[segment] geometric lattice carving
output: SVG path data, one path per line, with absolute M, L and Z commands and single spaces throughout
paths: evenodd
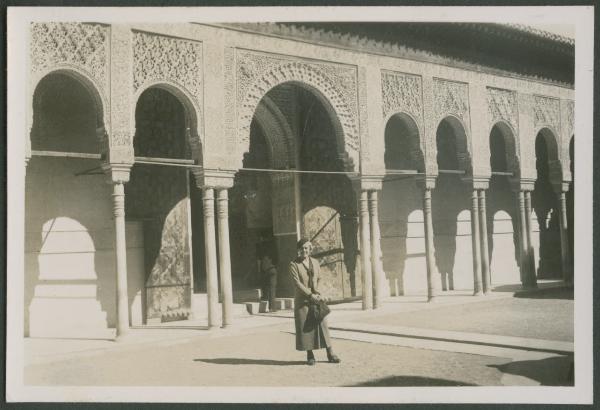
M 573 135 L 575 130 L 574 129 L 574 115 L 575 117 L 574 108 L 574 101 L 570 100 L 567 100 L 566 103 L 567 108 L 566 109 L 566 125 L 565 123 L 566 131 L 566 136 L 569 140 Z
M 359 148 L 359 137 L 357 95 L 357 68 L 338 64 L 307 61 L 286 56 L 237 50 L 236 57 L 236 100 L 238 124 L 237 128 L 238 142 L 239 146 L 246 146 L 249 142 L 250 126 L 255 109 L 262 97 L 272 88 L 284 82 L 294 81 L 306 84 L 319 91 L 329 102 L 335 116 L 339 121 L 344 134 L 346 147 L 356 152 Z
M 163 82 L 174 84 L 189 93 L 196 108 L 200 107 L 202 99 L 202 69 L 203 65 L 202 54 L 202 43 L 200 42 L 169 37 L 139 32 L 134 32 L 133 49 L 134 62 L 133 75 L 133 81 L 134 93 L 152 83 Z
M 435 78 L 433 83 L 434 87 L 434 103 L 436 119 L 436 124 L 444 117 L 451 114 L 461 119 L 468 137 L 470 134 L 470 126 L 468 84 Z
M 30 54 L 32 72 L 36 77 L 53 70 L 63 68 L 72 68 L 84 74 L 94 85 L 102 101 L 106 123 L 106 115 L 109 111 L 107 98 L 108 81 L 108 52 L 109 30 L 107 26 L 102 24 L 45 22 L 45 23 L 31 23 L 31 47 Z
M 32 68 L 34 73 L 45 71 L 61 65 L 71 65 L 76 67 L 88 74 L 99 84 L 106 85 L 107 75 L 107 52 L 108 30 L 106 25 L 83 23 L 50 23 L 33 23 L 31 31 L 31 58 Z
M 500 120 L 507 122 L 513 129 L 516 135 L 518 135 L 518 111 L 515 91 L 487 87 L 487 99 L 490 127 Z
M 420 129 L 422 129 L 423 114 L 422 103 L 423 96 L 422 93 L 422 80 L 420 76 L 413 75 L 383 70 L 382 75 L 383 116 L 385 120 L 392 113 L 406 112 L 411 115 L 417 123 Z
M 536 130 L 545 126 L 550 126 L 557 137 L 560 129 L 560 103 L 559 99 L 544 96 L 534 95 L 533 107 L 534 113 L 534 126 Z

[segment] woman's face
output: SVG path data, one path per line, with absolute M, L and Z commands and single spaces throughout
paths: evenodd
M 312 246 L 311 242 L 307 242 L 300 248 L 299 252 L 301 257 L 306 258 L 310 256 L 312 250 Z

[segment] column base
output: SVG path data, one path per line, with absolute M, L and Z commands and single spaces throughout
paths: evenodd
M 437 296 L 433 295 L 435 296 L 428 296 L 427 302 L 429 303 L 433 303 L 437 301 L 438 300 Z
M 483 291 L 479 290 L 481 291 L 475 291 L 473 294 L 473 296 L 484 296 L 484 295 Z

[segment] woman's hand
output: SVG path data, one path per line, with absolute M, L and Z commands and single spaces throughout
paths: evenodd
M 313 293 L 312 295 L 311 293 L 310 299 L 311 297 L 311 301 L 316 303 L 320 301 L 321 300 L 321 296 L 318 294 Z

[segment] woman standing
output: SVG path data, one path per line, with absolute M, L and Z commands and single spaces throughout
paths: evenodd
M 296 351 L 307 351 L 307 365 L 314 365 L 316 361 L 312 350 L 326 348 L 329 363 L 340 363 L 339 357 L 334 354 L 331 345 L 326 319 L 318 322 L 309 314 L 309 305 L 320 301 L 322 297 L 317 290 L 320 271 L 320 266 L 318 261 L 310 256 L 312 249 L 312 245 L 310 241 L 304 238 L 299 240 L 297 245 L 298 253 L 298 258 L 290 263 L 290 273 L 295 285 L 295 307 Z

